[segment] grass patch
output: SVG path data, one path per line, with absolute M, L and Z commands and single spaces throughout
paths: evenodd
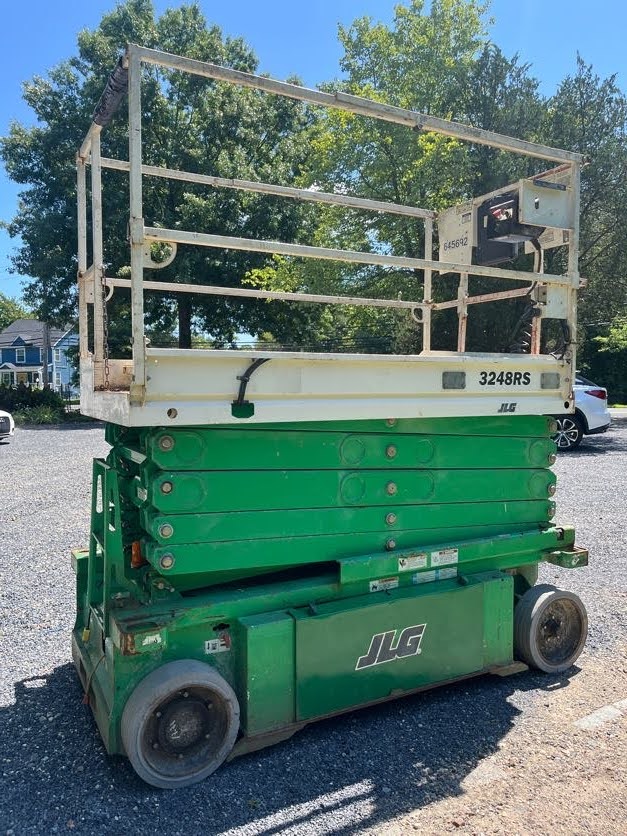
M 38 406 L 34 407 L 24 407 L 13 412 L 13 417 L 17 426 L 42 425 L 57 425 L 67 423 L 71 424 L 88 423 L 94 423 L 95 419 L 89 416 L 83 415 L 77 411 L 67 412 L 62 409 L 46 406 Z
M 31 407 L 24 407 L 13 413 L 15 423 L 19 426 L 31 424 L 37 425 L 54 424 L 61 423 L 64 419 L 64 415 L 63 411 L 52 406 L 40 405 Z

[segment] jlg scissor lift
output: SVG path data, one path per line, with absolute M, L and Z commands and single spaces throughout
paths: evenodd
M 77 619 L 72 642 L 75 663 L 108 752 L 126 754 L 141 778 L 158 787 L 179 787 L 201 780 L 228 758 L 282 740 L 313 720 L 484 672 L 511 672 L 532 665 L 549 673 L 567 669 L 580 654 L 588 631 L 585 610 L 576 595 L 535 583 L 541 560 L 572 568 L 587 563 L 587 552 L 574 546 L 574 530 L 554 525 L 554 414 L 572 412 L 581 156 L 341 93 L 325 93 L 131 45 L 109 81 L 78 156 L 78 185 L 81 411 L 107 422 L 108 458 L 94 461 L 90 548 L 72 555 L 77 577 Z M 337 194 L 177 171 L 142 164 L 141 64 L 155 65 L 476 143 L 547 161 L 553 168 L 443 212 Z M 405 309 L 422 330 L 423 349 L 419 355 L 399 356 L 242 350 L 184 350 L 149 347 L 144 335 L 144 292 L 207 294 Z M 424 258 L 338 250 L 164 228 L 156 216 L 148 226 L 142 209 L 142 180 L 159 177 L 404 216 L 425 224 Z M 154 243 L 168 246 L 170 264 L 178 247 L 215 247 L 422 270 L 423 300 L 349 298 L 148 281 L 144 271 L 159 269 L 152 256 Z M 534 309 L 527 353 L 473 353 L 465 351 L 467 315 L 470 305 L 526 296 Z M 103 248 L 102 169 L 126 170 L 130 179 L 130 279 L 106 276 Z M 132 361 L 109 357 L 106 330 L 108 297 L 121 289 L 131 293 Z M 128 89 L 129 160 L 102 158 L 99 135 Z M 456 308 L 459 323 L 457 351 L 431 351 L 431 312 Z M 460 275 L 457 299 L 433 302 L 432 285 L 443 272 Z M 512 281 L 512 290 L 469 296 L 468 275 Z M 565 247 L 568 268 L 563 275 L 544 274 L 542 251 L 551 246 Z M 559 320 L 562 342 L 552 354 L 540 353 L 544 320 Z M 496 267 L 522 249 L 535 253 L 533 271 Z M 432 259 L 434 220 L 439 230 L 439 260 Z M 86 167 L 90 167 L 91 214 L 88 226 Z

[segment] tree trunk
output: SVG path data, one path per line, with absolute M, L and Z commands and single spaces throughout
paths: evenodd
M 50 348 L 49 329 L 48 322 L 43 322 L 42 349 L 43 360 L 42 367 L 42 379 L 43 389 L 46 390 L 50 388 L 49 375 L 49 370 L 48 357 Z
M 180 294 L 178 301 L 178 321 L 179 343 L 179 348 L 191 348 L 191 330 L 192 304 L 190 296 L 186 294 Z

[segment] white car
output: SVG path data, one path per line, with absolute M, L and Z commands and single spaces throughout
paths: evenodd
M 559 451 L 572 450 L 578 447 L 584 435 L 596 434 L 604 432 L 608 429 L 611 423 L 611 418 L 607 405 L 607 390 L 578 375 L 577 374 L 573 388 L 575 404 L 575 413 L 571 415 L 554 415 L 558 425 L 558 430 L 554 437 Z
M 14 421 L 10 413 L 0 410 L 0 440 L 9 439 L 14 433 L 14 427 L 15 429 Z

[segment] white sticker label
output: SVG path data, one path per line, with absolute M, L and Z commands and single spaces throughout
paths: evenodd
M 443 580 L 457 577 L 457 567 L 449 567 L 418 573 L 412 576 L 412 582 L 415 584 L 419 584 L 433 582 L 437 580 Z
M 431 560 L 430 562 L 432 567 L 436 567 L 456 563 L 458 562 L 458 549 L 452 548 L 433 552 L 431 554 Z
M 427 565 L 427 553 L 417 553 L 415 554 L 406 555 L 398 559 L 398 571 L 401 572 L 425 568 Z
M 399 577 L 391 577 L 389 578 L 385 578 L 373 581 L 369 583 L 370 592 L 376 592 L 396 588 L 399 586 Z
M 453 578 L 457 577 L 458 572 L 456 567 L 449 567 L 436 570 L 436 579 L 441 580 Z
M 146 646 L 158 644 L 162 644 L 162 639 L 160 634 L 153 634 L 144 636 L 141 642 L 141 646 Z
M 205 654 L 214 654 L 228 651 L 230 648 L 230 638 L 226 635 L 221 636 L 221 637 L 205 641 Z
M 429 571 L 418 573 L 411 577 L 414 584 L 418 584 L 432 582 L 436 580 L 436 572 L 435 570 Z

